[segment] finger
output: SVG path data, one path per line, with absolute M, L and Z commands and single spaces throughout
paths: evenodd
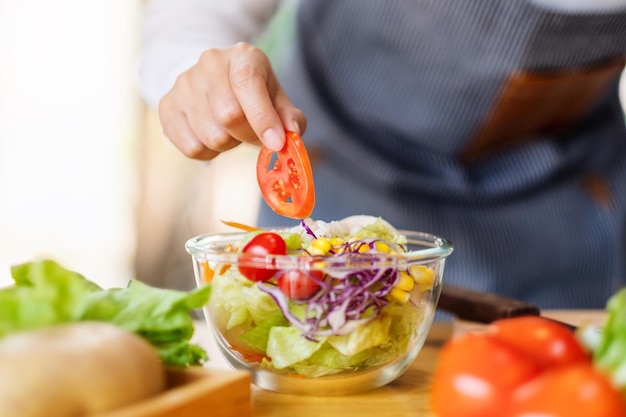
M 191 130 L 195 138 L 212 151 L 221 152 L 231 149 L 239 144 L 215 119 L 208 94 L 210 87 L 207 80 L 212 74 L 206 74 L 202 68 L 195 66 L 179 76 L 174 87 L 168 98 L 172 108 L 169 112 L 174 112 L 180 109 L 186 118 L 188 126 Z
M 259 143 L 259 139 L 247 120 L 247 117 L 238 101 L 236 96 L 230 87 L 230 83 L 220 83 L 212 88 L 210 93 L 207 98 L 210 103 L 210 108 L 213 115 L 213 119 L 217 125 L 221 126 L 228 135 L 242 142 L 253 143 Z
M 201 141 L 196 137 L 193 131 L 190 127 L 186 117 L 183 113 L 178 113 L 174 116 L 171 115 L 168 123 L 163 125 L 163 133 L 174 146 L 182 153 L 189 158 L 199 160 L 209 160 L 214 159 L 221 152 L 210 149 Z
M 193 67 L 193 79 L 190 85 L 194 88 L 186 93 L 189 95 L 201 92 L 201 103 L 194 109 L 198 115 L 198 128 L 202 129 L 201 122 L 208 123 L 209 111 L 205 106 L 210 106 L 211 122 L 215 125 L 211 129 L 215 130 L 217 126 L 221 127 L 231 138 L 250 143 L 259 143 L 258 138 L 247 122 L 245 115 L 237 99 L 230 86 L 230 58 L 233 53 L 225 54 L 224 50 L 214 49 L 208 49 L 202 53 L 198 65 Z
M 189 125 L 188 119 L 183 112 L 175 109 L 172 105 L 172 99 L 170 95 L 166 95 L 159 103 L 158 110 L 160 120 L 164 136 L 178 149 L 186 156 L 193 159 L 204 160 L 208 160 L 212 159 L 220 153 L 207 148 L 201 140 L 200 141 Z
M 268 80 L 273 76 L 268 59 L 261 51 L 249 45 L 239 45 L 238 47 L 247 50 L 233 56 L 230 69 L 231 88 L 241 107 L 251 128 L 264 145 L 275 151 L 282 149 L 285 140 L 284 127 L 275 109 L 268 87 Z
M 232 136 L 222 124 L 217 120 L 210 102 L 210 98 L 206 95 L 202 95 L 201 98 L 185 109 L 185 114 L 190 128 L 195 136 L 208 148 L 214 151 L 223 152 L 233 148 L 242 143 Z
M 274 99 L 275 107 L 279 115 L 281 121 L 286 130 L 290 130 L 295 132 L 302 136 L 306 130 L 307 122 L 305 115 L 300 109 L 295 107 L 281 88 L 279 88 Z

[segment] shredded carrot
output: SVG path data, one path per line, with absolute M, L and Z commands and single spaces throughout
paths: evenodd
M 259 228 L 252 226 L 236 222 L 221 220 L 222 223 L 228 226 L 240 229 L 245 231 L 249 231 L 249 232 L 261 230 Z
M 223 264 L 220 269 L 219 271 L 219 275 L 223 275 L 224 273 L 230 269 L 231 265 L 232 264 Z
M 202 261 L 201 264 L 203 274 L 202 274 L 204 282 L 209 283 L 211 282 L 214 276 L 214 270 L 209 266 L 208 261 Z
M 231 345 L 230 348 L 234 350 L 240 354 L 244 360 L 249 361 L 247 362 L 259 363 L 265 358 L 267 358 L 263 355 L 258 353 L 252 352 L 247 351 L 241 348 L 237 347 Z

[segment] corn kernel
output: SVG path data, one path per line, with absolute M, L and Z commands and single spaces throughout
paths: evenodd
M 344 244 L 345 242 L 345 240 L 341 238 L 337 237 L 334 237 L 330 239 L 330 242 L 331 246 L 339 246 Z
M 319 261 L 315 261 L 311 263 L 311 267 L 317 270 L 321 270 L 325 268 L 327 264 L 325 261 L 321 260 Z
M 400 274 L 398 282 L 395 287 L 396 288 L 400 289 L 407 292 L 412 290 L 415 284 L 414 278 L 407 273 L 405 272 L 400 272 Z
M 335 254 L 339 255 L 345 253 L 346 251 L 347 250 L 345 246 L 339 246 L 333 249 L 333 250 Z
M 312 245 L 311 244 L 307 250 L 309 254 L 314 255 L 325 255 L 326 253 L 321 249 Z
M 387 244 L 379 241 L 375 243 L 375 247 L 377 251 L 385 253 L 389 253 L 391 251 L 391 247 Z
M 393 287 L 395 288 L 392 288 L 389 294 L 394 298 L 400 302 L 403 303 L 407 303 L 409 300 L 410 296 L 408 292 L 402 290 L 397 288 L 398 287 Z
M 361 244 L 358 248 L 358 252 L 360 253 L 364 253 L 369 251 L 369 245 L 367 244 Z
M 325 237 L 320 237 L 316 239 L 315 239 L 313 243 L 313 245 L 327 252 L 329 251 L 331 247 L 331 243 L 329 239 Z
M 409 268 L 409 273 L 414 279 L 420 291 L 428 290 L 432 288 L 434 283 L 434 270 L 431 268 L 424 265 L 414 265 Z
M 327 253 L 331 248 L 331 243 L 329 239 L 325 237 L 319 237 L 314 240 L 311 244 L 309 248 L 309 252 L 314 255 L 323 255 Z

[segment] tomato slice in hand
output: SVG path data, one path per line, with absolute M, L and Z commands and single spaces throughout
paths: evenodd
M 272 278 L 278 271 L 267 265 L 266 255 L 285 255 L 288 251 L 284 240 L 279 234 L 271 232 L 264 233 L 260 233 L 250 239 L 244 247 L 238 261 L 238 268 L 241 274 L 250 280 L 255 281 L 266 281 Z
M 260 151 L 257 161 L 257 179 L 262 196 L 270 208 L 278 214 L 289 218 L 301 219 L 311 215 L 315 202 L 315 192 L 311 164 L 304 144 L 300 136 L 295 132 L 287 131 L 285 146 L 277 153 L 263 146 Z M 276 155 L 276 160 L 272 163 L 274 152 Z

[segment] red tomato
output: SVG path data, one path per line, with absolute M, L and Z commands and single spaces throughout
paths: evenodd
M 511 349 L 488 334 L 478 333 L 466 333 L 448 342 L 442 350 L 437 368 L 434 375 L 431 396 L 432 409 L 438 417 L 502 417 L 502 412 L 508 405 L 508 398 L 513 389 L 536 376 L 541 370 L 537 363 L 516 350 Z
M 278 278 L 277 283 L 281 291 L 288 297 L 298 300 L 305 300 L 311 297 L 319 290 L 320 286 L 319 281 L 321 281 L 323 277 L 323 273 L 320 271 L 287 270 Z
M 613 387 L 609 379 L 593 367 L 592 359 L 569 330 L 559 324 L 543 318 L 535 316 L 505 319 L 493 323 L 483 332 L 469 333 L 452 340 L 444 345 L 438 367 L 435 371 L 431 399 L 433 410 L 438 417 L 467 417 L 472 416 L 497 417 L 611 417 L 626 416 L 626 403 L 619 390 Z
M 283 238 L 278 234 L 270 232 L 266 232 L 258 234 L 249 240 L 242 250 L 242 254 L 238 260 L 238 268 L 241 274 L 253 281 L 266 281 L 273 277 L 279 270 L 267 266 L 265 257 L 268 255 L 285 255 L 287 252 L 286 244 Z
M 266 202 L 277 214 L 287 217 L 301 219 L 311 215 L 315 201 L 315 195 L 312 171 L 310 161 L 304 143 L 298 134 L 287 130 L 285 146 L 276 153 L 277 158 L 270 168 L 274 152 L 263 146 L 260 151 L 257 161 L 257 179 L 262 196 Z
M 551 367 L 571 364 L 576 362 L 587 361 L 591 358 L 575 337 L 572 331 L 557 323 L 537 316 L 524 316 L 496 321 L 489 326 L 487 331 L 500 341 L 509 345 L 529 356 L 543 367 Z
M 582 362 L 573 365 L 549 369 L 533 380 L 522 385 L 512 393 L 511 414 L 501 414 L 507 417 L 525 417 L 530 416 L 553 417 L 626 417 L 626 405 L 621 393 L 612 386 L 607 377 L 595 369 L 591 362 Z

